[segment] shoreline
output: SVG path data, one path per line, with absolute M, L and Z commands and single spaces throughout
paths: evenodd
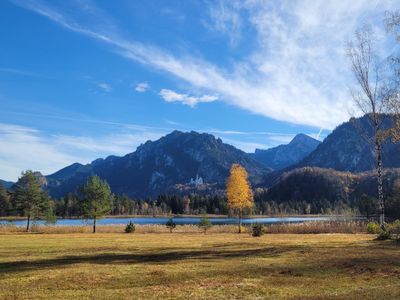
M 199 219 L 204 217 L 209 218 L 217 219 L 232 218 L 237 218 L 237 216 L 221 215 L 206 214 L 202 215 L 170 214 L 166 214 L 164 215 L 107 215 L 100 218 L 103 219 L 127 219 L 131 218 L 144 219 L 167 218 L 173 218 L 177 219 L 182 218 L 197 218 Z M 279 214 L 277 215 L 250 215 L 243 217 L 243 220 L 255 219 L 260 218 L 333 218 L 342 218 L 361 219 L 365 219 L 367 216 L 360 216 L 356 215 L 352 216 L 346 215 L 337 215 L 315 214 Z M 26 220 L 26 217 L 18 216 L 3 216 L 5 217 L 0 217 L 0 221 L 19 221 Z M 89 220 L 84 218 L 75 216 L 69 217 L 57 217 L 57 220 Z M 41 221 L 45 221 L 45 218 L 38 218 L 35 220 Z

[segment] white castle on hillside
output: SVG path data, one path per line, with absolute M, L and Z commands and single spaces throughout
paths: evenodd
M 198 177 L 200 176 L 197 174 L 195 179 L 191 178 L 190 180 L 190 184 L 193 185 L 202 185 L 204 183 L 202 177 Z

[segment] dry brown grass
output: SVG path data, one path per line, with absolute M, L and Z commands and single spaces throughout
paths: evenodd
M 280 224 L 275 224 L 266 226 L 266 231 L 269 233 L 280 233 L 303 234 L 310 234 L 333 233 L 367 233 L 365 221 L 318 221 L 316 222 L 312 221 L 302 223 Z
M 297 223 L 275 224 L 265 226 L 267 233 L 276 234 L 276 233 L 297 234 L 310 234 L 333 233 L 366 233 L 366 223 L 363 221 L 323 221 L 311 222 Z M 60 234 L 75 233 L 92 233 L 92 226 L 69 226 L 43 225 L 39 226 L 35 225 L 31 227 L 31 232 L 38 233 Z M 136 229 L 135 233 L 145 234 L 146 233 L 169 233 L 169 229 L 163 225 L 135 225 Z M 237 233 L 237 225 L 215 225 L 207 230 L 207 234 Z M 99 225 L 96 230 L 100 233 L 123 233 L 126 225 Z M 174 230 L 175 233 L 203 233 L 202 229 L 195 225 L 178 225 Z M 0 233 L 8 233 L 25 232 L 25 228 L 12 225 L 0 225 Z M 250 233 L 251 229 L 250 226 L 243 226 L 244 232 Z
M 0 299 L 327 299 L 400 299 L 400 247 L 392 241 L 376 242 L 371 235 L 359 234 L 275 234 L 254 238 L 247 234 L 213 234 L 207 235 L 195 233 L 136 234 L 108 233 L 46 234 L 19 233 L 0 235 Z

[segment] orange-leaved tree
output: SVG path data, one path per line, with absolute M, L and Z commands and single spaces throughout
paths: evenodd
M 239 224 L 238 232 L 241 233 L 242 223 L 242 218 L 244 209 L 253 207 L 254 204 L 253 199 L 253 193 L 250 184 L 248 180 L 248 175 L 246 170 L 241 165 L 237 164 L 233 164 L 230 171 L 230 175 L 227 184 L 227 190 L 226 190 L 228 201 L 228 207 L 238 215 L 239 219 Z

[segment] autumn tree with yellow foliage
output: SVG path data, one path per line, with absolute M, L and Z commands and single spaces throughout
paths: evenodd
M 241 165 L 237 164 L 233 164 L 230 171 L 230 175 L 227 184 L 227 190 L 226 190 L 228 201 L 228 207 L 232 210 L 238 215 L 239 219 L 238 227 L 238 232 L 241 233 L 243 212 L 246 208 L 250 208 L 254 206 L 253 197 L 253 193 L 250 184 L 248 180 L 248 175 L 246 170 Z

